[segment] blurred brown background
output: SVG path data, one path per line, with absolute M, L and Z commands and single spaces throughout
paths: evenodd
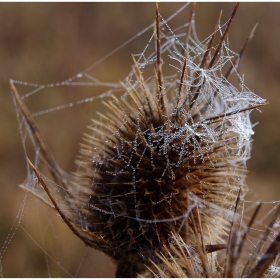
M 26 173 L 25 160 L 8 80 L 13 79 L 44 84 L 62 81 L 78 73 L 114 49 L 154 21 L 155 8 L 153 3 L 0 3 L 0 56 L 1 60 L 0 95 L 0 144 L 1 167 L 0 186 L 0 250 L 1 250 L 19 211 L 25 192 L 16 186 L 24 181 Z M 256 112 L 252 113 L 252 122 L 261 122 L 255 128 L 252 158 L 248 163 L 249 169 L 248 181 L 252 199 L 275 200 L 280 199 L 279 185 L 280 175 L 280 114 L 279 110 L 280 100 L 280 32 L 280 3 L 242 3 L 229 33 L 232 50 L 238 50 L 255 24 L 259 23 L 255 36 L 245 52 L 241 62 L 240 72 L 245 74 L 245 83 L 254 92 L 268 100 L 270 104 L 262 109 L 262 113 Z M 23 218 L 10 243 L 0 263 L 4 277 L 65 277 L 70 275 L 80 277 L 114 277 L 114 264 L 102 254 L 86 248 L 63 224 L 60 217 L 50 211 L 45 211 L 41 214 L 35 203 L 30 202 L 29 211 Z M 75 170 L 74 159 L 79 148 L 78 144 L 90 119 L 96 117 L 95 111 L 101 109 L 99 101 L 82 106 L 77 106 L 35 118 L 59 163 L 67 171 Z M 126 76 L 131 68 L 131 53 L 140 53 L 145 46 L 148 37 L 144 40 L 136 40 L 91 71 L 91 75 L 103 81 L 116 82 Z M 28 99 L 28 106 L 32 112 L 48 108 L 94 95 L 94 87 L 57 87 Z M 221 9 L 223 10 L 222 23 L 228 19 L 235 3 L 198 3 L 196 11 L 196 25 L 199 38 L 203 39 L 212 31 Z M 160 13 L 166 18 L 184 4 L 181 3 L 160 3 Z M 189 17 L 190 7 L 176 18 L 177 25 L 185 23 Z M 44 232 L 38 225 L 50 222 L 50 232 Z M 21 93 L 28 92 L 33 88 L 19 87 Z M 35 241 L 42 246 L 51 257 L 47 256 Z

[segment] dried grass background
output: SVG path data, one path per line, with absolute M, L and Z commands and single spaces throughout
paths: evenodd
M 0 183 L 0 250 L 8 234 L 25 193 L 16 186 L 25 179 L 25 161 L 8 81 L 9 78 L 30 82 L 47 83 L 61 81 L 78 73 L 140 31 L 154 20 L 156 6 L 152 3 L 0 3 L 0 52 L 1 62 L 0 141 L 1 175 Z M 279 3 L 242 3 L 235 18 L 229 34 L 231 50 L 238 50 L 255 24 L 260 23 L 241 61 L 240 72 L 245 74 L 245 83 L 253 91 L 271 103 L 262 109 L 262 113 L 254 112 L 251 120 L 261 122 L 255 129 L 252 158 L 248 163 L 249 176 L 247 181 L 250 189 L 250 197 L 255 200 L 279 200 L 280 164 L 280 105 L 280 84 L 279 80 L 280 66 Z M 98 104 L 87 104 L 87 115 L 83 109 L 77 107 L 45 115 L 36 119 L 58 163 L 65 169 L 70 171 L 75 169 L 74 159 L 79 148 L 78 144 L 86 126 L 95 115 Z M 3 272 L 4 277 L 39 277 L 48 276 L 44 253 L 28 236 L 23 230 L 19 228 L 2 260 Z M 57 214 L 49 212 L 57 235 L 44 238 L 50 254 L 70 273 L 75 275 L 86 248 L 63 224 Z M 108 62 L 103 62 L 91 74 L 103 81 L 116 82 L 126 76 L 132 63 L 130 54 L 141 52 L 146 44 L 137 40 L 118 53 Z M 235 3 L 198 3 L 196 11 L 196 25 L 199 38 L 203 39 L 211 33 L 221 9 L 223 10 L 222 22 L 227 21 Z M 77 277 L 113 277 L 115 268 L 113 263 L 101 254 L 89 249 Z M 54 106 L 59 103 L 67 103 L 69 97 L 80 91 L 93 91 L 94 88 L 56 88 L 48 95 L 41 95 L 36 102 L 31 99 L 28 105 L 31 111 Z M 28 215 L 23 220 L 24 227 L 36 240 L 41 241 L 39 231 L 36 210 L 33 215 Z M 161 3 L 160 12 L 165 18 L 178 9 L 182 4 Z M 52 276 L 67 276 L 55 262 L 50 262 Z M 177 20 L 181 25 L 188 20 L 189 8 L 185 14 L 180 14 Z M 61 91 L 69 94 L 61 95 Z

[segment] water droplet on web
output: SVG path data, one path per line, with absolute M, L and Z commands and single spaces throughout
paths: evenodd
M 274 223 L 273 228 L 280 228 L 280 219 L 278 220 Z
M 75 76 L 78 78 L 82 78 L 83 77 L 83 73 L 79 73 Z

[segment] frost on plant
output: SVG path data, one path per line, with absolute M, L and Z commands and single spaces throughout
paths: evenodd
M 208 253 L 228 248 L 228 235 L 232 236 L 232 222 L 237 212 L 237 203 L 245 194 L 246 161 L 250 157 L 252 128 L 249 116 L 252 110 L 265 104 L 264 100 L 253 93 L 245 86 L 243 77 L 238 74 L 239 61 L 246 46 L 253 35 L 253 30 L 241 50 L 237 53 L 229 49 L 228 32 L 238 6 L 234 10 L 231 17 L 225 24 L 221 24 L 219 18 L 212 34 L 202 42 L 196 36 L 193 5 L 189 23 L 174 33 L 168 24 L 173 15 L 167 21 L 161 17 L 157 8 L 156 17 L 149 41 L 142 53 L 133 56 L 132 72 L 120 83 L 124 95 L 117 97 L 112 94 L 109 102 L 105 103 L 109 110 L 105 113 L 99 113 L 101 120 L 93 120 L 81 145 L 81 150 L 77 159 L 78 169 L 72 176 L 61 170 L 57 165 L 26 107 L 20 99 L 12 83 L 12 88 L 29 132 L 39 155 L 37 159 L 43 160 L 50 170 L 55 183 L 49 184 L 44 176 L 40 173 L 40 164 L 31 165 L 52 204 L 73 232 L 89 246 L 103 251 L 115 259 L 118 267 L 116 276 L 134 276 L 145 271 L 150 264 L 161 265 L 169 253 L 179 251 L 189 256 L 195 255 L 197 273 L 186 273 L 187 276 L 208 276 L 204 264 Z M 46 201 L 45 194 L 32 188 L 31 182 L 26 182 L 36 196 Z M 235 75 L 239 85 L 233 85 L 229 79 Z M 211 267 L 216 265 L 216 253 L 211 255 L 215 260 Z M 53 192 L 56 183 L 60 192 Z M 186 266 L 182 271 L 189 271 Z

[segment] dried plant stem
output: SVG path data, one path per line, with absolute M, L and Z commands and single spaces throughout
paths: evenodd
M 228 70 L 226 74 L 223 76 L 227 79 L 233 73 L 234 69 L 238 69 L 239 65 L 242 55 L 244 52 L 247 46 L 253 37 L 254 35 L 254 33 L 258 25 L 257 23 L 253 28 L 246 40 L 242 46 L 240 50 L 233 61 L 231 66 Z
M 200 66 L 203 70 L 204 69 L 207 67 L 206 64 L 208 58 L 216 36 L 220 23 L 222 15 L 222 11 L 221 11 L 213 33 L 209 42 L 207 46 L 207 48 L 205 52 L 202 60 L 200 64 Z
M 52 201 L 53 205 L 62 218 L 63 220 L 66 224 L 72 231 L 72 232 L 80 238 L 82 238 L 81 237 L 80 233 L 76 230 L 70 221 L 65 215 L 58 205 L 57 204 L 55 199 L 50 192 L 44 181 L 41 176 L 37 170 L 28 158 L 27 159 L 27 160 L 30 166 L 34 172 L 39 182 L 44 189 L 51 201 Z M 90 245 L 89 243 L 88 245 Z
M 247 227 L 246 228 L 245 232 L 242 236 L 241 241 L 239 241 L 239 245 L 238 245 L 236 253 L 234 254 L 234 258 L 232 262 L 232 269 L 234 270 L 236 266 L 238 260 L 241 254 L 243 247 L 245 241 L 247 237 L 252 225 L 256 218 L 257 214 L 258 214 L 260 209 L 262 205 L 262 202 L 259 202 L 256 209 L 255 210 L 249 222 Z
M 40 200 L 46 205 L 50 207 L 51 209 L 55 209 L 54 205 L 50 203 L 46 200 L 40 196 L 35 192 L 27 187 L 21 184 L 20 183 L 19 187 L 24 190 L 28 192 L 34 196 L 36 198 Z
M 161 48 L 160 29 L 160 18 L 159 13 L 158 4 L 156 1 L 156 30 L 155 34 L 156 38 L 156 53 L 157 57 L 156 70 L 157 68 L 156 76 L 156 80 L 158 84 L 157 90 L 158 98 L 161 110 L 164 112 L 165 112 L 165 107 L 164 100 L 162 92 L 163 86 L 163 80 L 162 67 Z
M 272 260 L 279 254 L 280 250 L 280 231 L 278 234 L 267 250 L 261 258 L 257 265 L 256 266 L 251 272 L 248 276 L 250 278 L 257 278 L 262 277 L 267 269 L 271 263 L 271 259 Z
M 249 274 L 252 269 L 253 266 L 257 260 L 258 255 L 262 249 L 263 246 L 269 234 L 270 233 L 274 223 L 275 223 L 276 219 L 280 216 L 280 204 L 277 208 L 275 213 L 266 229 L 265 233 L 262 235 L 261 239 L 256 247 L 255 251 L 254 252 L 246 264 L 242 273 L 242 277 L 248 277 Z M 272 259 L 271 257 L 270 262 Z
M 10 84 L 12 91 L 14 97 L 29 127 L 38 146 L 41 148 L 41 152 L 43 157 L 47 162 L 49 166 L 50 171 L 54 178 L 57 184 L 63 186 L 63 190 L 67 189 L 66 188 L 61 174 L 60 169 L 55 160 L 42 135 L 28 109 L 24 103 L 21 99 L 16 88 L 15 87 L 12 80 L 10 80 Z
M 196 2 L 194 2 L 192 3 L 192 7 L 191 9 L 189 22 L 188 26 L 187 33 L 185 40 L 185 48 L 183 49 L 183 53 L 187 51 L 189 41 L 191 34 L 192 26 L 194 19 L 195 14 Z
M 224 32 L 216 49 L 211 61 L 210 62 L 208 66 L 208 69 L 212 67 L 214 64 L 216 60 L 221 49 L 223 43 L 227 35 L 233 19 L 239 6 L 239 3 L 237 3 L 228 22 L 226 28 Z

